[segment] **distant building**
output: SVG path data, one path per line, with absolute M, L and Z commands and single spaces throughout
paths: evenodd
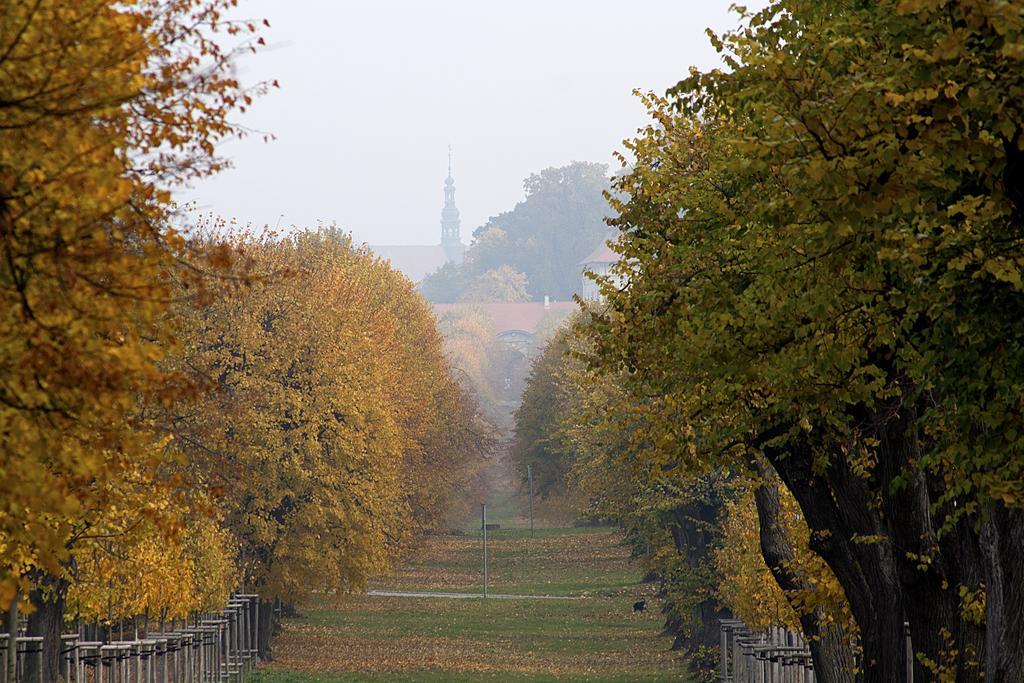
M 450 312 L 465 310 L 480 310 L 486 313 L 491 320 L 495 336 L 502 344 L 503 352 L 495 368 L 505 378 L 499 397 L 507 409 L 512 410 L 517 405 L 524 390 L 532 356 L 557 327 L 580 308 L 575 302 L 545 302 L 434 304 L 433 309 L 439 318 Z
M 612 265 L 619 260 L 619 256 L 608 245 L 606 240 L 579 263 L 581 267 L 582 279 L 580 294 L 581 298 L 595 300 L 600 298 L 599 285 L 585 274 L 590 272 L 600 276 L 605 276 L 609 275 Z
M 493 321 L 494 332 L 498 340 L 504 342 L 507 347 L 527 356 L 533 348 L 537 332 L 548 332 L 580 308 L 574 301 L 558 302 L 545 301 L 540 302 L 488 303 L 433 304 L 434 312 L 440 316 L 447 312 L 469 309 L 481 310 L 487 313 Z
M 418 283 L 447 263 L 461 264 L 467 246 L 462 243 L 460 233 L 460 214 L 455 202 L 455 186 L 451 168 L 451 155 L 449 151 L 449 167 L 444 189 L 444 203 L 441 214 L 441 239 L 438 245 L 379 245 L 370 247 L 378 256 L 389 261 L 394 268 L 400 271 L 414 283 Z
M 441 215 L 441 247 L 448 261 L 461 265 L 466 247 L 461 241 L 460 230 L 460 214 L 455 202 L 455 187 L 451 169 L 451 156 L 449 152 L 449 162 L 448 175 L 445 180 L 444 197 L 444 203 Z

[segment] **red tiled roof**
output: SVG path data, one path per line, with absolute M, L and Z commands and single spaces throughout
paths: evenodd
M 584 265 L 592 263 L 614 263 L 620 259 L 620 255 L 614 252 L 606 243 L 603 243 L 598 247 L 585 258 L 579 262 L 579 265 Z
M 420 282 L 425 276 L 434 272 L 447 262 L 447 256 L 440 245 L 382 245 L 369 247 L 372 251 L 383 259 L 390 261 L 392 267 L 400 271 L 414 283 Z
M 493 318 L 496 334 L 516 330 L 534 334 L 542 320 L 549 316 L 564 318 L 578 310 L 578 305 L 572 301 L 550 302 L 548 309 L 543 302 L 497 303 L 433 304 L 436 313 L 440 315 L 447 311 L 474 308 L 487 312 Z

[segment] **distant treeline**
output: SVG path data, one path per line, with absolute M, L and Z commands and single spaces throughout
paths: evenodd
M 473 232 L 474 239 L 461 265 L 447 264 L 422 282 L 419 289 L 427 299 L 436 303 L 536 301 L 548 296 L 558 300 L 567 300 L 580 290 L 582 268 L 579 262 L 601 243 L 608 230 L 605 220 L 610 212 L 604 194 L 609 188 L 606 166 L 602 164 L 575 162 L 564 167 L 547 169 L 524 180 L 526 197 L 511 210 L 493 217 Z

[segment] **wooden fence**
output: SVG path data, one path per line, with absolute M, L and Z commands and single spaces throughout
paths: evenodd
M 239 594 L 231 598 L 226 609 L 219 613 L 198 615 L 185 627 L 165 632 L 151 632 L 132 640 L 86 641 L 82 632 L 62 635 L 61 674 L 67 683 L 242 683 L 258 664 L 260 603 L 257 594 Z M 32 658 L 41 664 L 43 637 L 19 636 L 16 641 L 16 674 L 12 680 L 7 676 L 10 651 L 7 634 L 0 634 L 0 683 L 53 683 L 48 681 L 27 679 L 25 673 Z
M 773 626 L 764 631 L 754 632 L 740 620 L 723 618 L 720 622 L 720 682 L 725 683 L 816 683 L 810 651 L 801 634 L 778 626 Z M 909 623 L 904 623 L 904 640 L 906 655 L 906 682 L 914 682 L 914 654 L 910 634 Z
M 778 626 L 773 626 L 761 632 L 750 630 L 741 620 L 723 619 L 720 623 L 720 680 L 725 683 L 814 683 L 815 679 L 810 650 L 800 634 Z

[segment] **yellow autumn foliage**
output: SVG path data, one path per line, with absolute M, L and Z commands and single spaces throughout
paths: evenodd
M 805 581 L 809 588 L 784 592 L 779 586 L 765 562 L 760 545 L 760 526 L 753 495 L 753 481 L 737 485 L 737 494 L 726 502 L 723 523 L 722 544 L 713 551 L 713 562 L 721 578 L 717 594 L 723 605 L 750 627 L 759 628 L 781 624 L 796 630 L 800 630 L 799 615 L 815 612 L 827 623 L 838 621 L 851 633 L 855 630 L 842 587 L 824 561 L 809 548 L 810 532 L 796 501 L 787 488 L 779 487 L 782 525 L 795 556 L 787 568 Z
M 718 598 L 739 618 L 754 629 L 780 624 L 799 630 L 798 618 L 764 562 L 760 547 L 758 517 L 754 505 L 752 492 L 748 490 L 739 497 L 726 502 L 723 530 L 723 545 L 713 551 L 713 561 L 722 579 L 717 591 Z M 781 495 L 783 511 L 788 523 L 786 527 L 789 532 L 800 526 L 792 497 L 786 492 Z
M 66 573 L 75 541 L 128 504 L 119 498 L 125 477 L 152 482 L 164 451 L 152 448 L 161 438 L 138 411 L 140 401 L 160 404 L 189 394 L 189 387 L 159 366 L 160 359 L 175 343 L 165 317 L 172 273 L 176 271 L 183 241 L 166 226 L 169 193 L 184 182 L 212 173 L 221 165 L 212 152 L 218 140 L 242 132 L 226 118 L 251 98 L 231 74 L 231 51 L 217 44 L 226 34 L 243 45 L 250 30 L 217 21 L 233 0 L 8 0 L 0 13 L 0 272 L 0 605 L 6 605 L 17 593 Z
M 240 288 L 227 287 L 210 305 L 186 309 L 181 368 L 210 389 L 202 405 L 182 404 L 169 422 L 197 480 L 214 492 L 228 529 L 239 544 L 240 583 L 264 595 L 298 602 L 314 594 L 338 594 L 364 585 L 368 577 L 387 570 L 413 530 L 438 524 L 452 495 L 464 485 L 470 460 L 476 455 L 472 408 L 449 373 L 431 311 L 405 278 L 336 231 L 302 232 L 284 240 L 241 237 L 205 243 L 202 248 L 213 251 L 227 245 L 235 268 L 244 269 L 257 284 Z
M 223 607 L 237 582 L 232 540 L 214 516 L 183 514 L 178 519 L 180 527 L 170 533 L 136 517 L 128 507 L 108 516 L 105 525 L 80 539 L 75 552 L 67 598 L 67 615 L 91 621 L 110 623 L 144 614 L 163 619 L 185 618 L 197 611 L 214 611 Z M 168 508 L 178 509 L 178 502 L 167 498 L 165 491 L 160 502 Z
M 256 24 L 228 18 L 237 0 L 10 0 L 0 12 L 0 571 L 0 608 L 20 599 L 31 633 L 47 632 L 41 679 L 51 679 L 59 646 L 52 642 L 67 599 L 68 615 L 108 621 L 144 614 L 172 617 L 221 606 L 230 591 L 242 586 L 294 600 L 314 591 L 348 591 L 387 567 L 412 532 L 441 524 L 455 493 L 469 480 L 480 444 L 475 407 L 451 376 L 431 312 L 406 279 L 335 233 L 302 234 L 288 240 L 186 240 L 176 229 L 172 192 L 225 166 L 214 152 L 218 142 L 247 132 L 228 120 L 266 88 L 241 86 L 232 65 L 235 54 L 259 44 Z

